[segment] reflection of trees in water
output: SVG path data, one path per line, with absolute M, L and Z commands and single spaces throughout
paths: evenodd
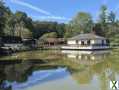
M 97 74 L 95 75 L 98 75 L 100 82 L 100 86 L 101 90 L 108 90 L 109 84 L 109 83 L 111 76 L 110 76 L 112 73 L 112 67 L 109 67 L 108 65 L 108 61 L 104 61 L 104 62 L 97 64 L 90 68 L 94 71 L 92 72 Z
M 32 65 L 28 63 L 24 62 L 20 64 L 10 65 L 5 67 L 5 73 L 7 76 L 6 75 L 7 80 L 11 81 L 15 81 L 22 82 L 26 80 L 27 80 L 27 75 L 31 74 L 32 69 Z
M 32 74 L 32 72 L 36 70 L 49 69 L 57 68 L 57 66 L 52 66 L 48 65 L 44 66 L 42 65 L 41 67 L 42 61 L 37 61 L 39 60 L 35 61 L 36 60 L 31 61 L 27 60 L 29 61 L 22 61 L 21 63 L 11 64 L 11 62 L 16 62 L 14 61 L 9 61 L 10 63 L 9 65 L 8 63 L 4 65 L 0 65 L 0 88 L 1 86 L 0 90 L 6 90 L 11 88 L 9 87 L 5 88 L 4 86 L 5 84 L 5 80 L 7 80 L 9 82 L 15 82 L 13 81 L 19 82 L 23 82 L 27 81 L 28 77 Z
M 11 87 L 4 88 L 3 85 L 4 80 L 6 80 L 6 74 L 4 72 L 4 65 L 0 65 L 0 90 L 11 90 Z
M 4 69 L 4 65 L 0 65 L 0 85 L 5 78 Z
M 90 68 L 87 68 L 83 71 L 73 73 L 72 71 L 72 76 L 74 80 L 75 80 L 80 84 L 85 84 L 90 83 L 91 79 L 92 81 L 92 76 L 93 72 L 92 74 L 91 70 L 88 69 Z
M 90 83 L 90 82 L 92 79 L 94 75 L 98 76 L 100 82 L 100 86 L 101 90 L 108 90 L 109 86 L 109 81 L 112 80 L 116 80 L 116 74 L 119 74 L 119 60 L 118 62 L 119 55 L 117 59 L 112 59 L 116 57 L 111 56 L 111 55 L 109 56 L 102 62 L 95 64 L 91 66 L 85 67 L 83 67 L 88 69 L 82 69 L 86 71 L 81 71 L 73 72 L 71 69 L 72 75 L 72 77 L 81 84 L 85 84 Z

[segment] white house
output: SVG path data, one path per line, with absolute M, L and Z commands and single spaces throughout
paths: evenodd
M 74 37 L 68 39 L 67 41 L 67 45 L 65 46 L 60 47 L 63 49 L 66 49 L 73 50 L 71 49 L 76 50 L 74 49 L 83 50 L 92 50 L 105 49 L 109 49 L 109 40 L 106 39 L 106 38 L 99 36 L 96 35 L 92 33 L 87 33 L 89 34 L 81 34 Z

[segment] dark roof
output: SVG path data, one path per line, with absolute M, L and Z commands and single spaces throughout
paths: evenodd
M 94 39 L 106 39 L 106 38 L 99 36 L 96 35 L 92 33 L 87 33 L 89 34 L 80 34 L 71 38 L 68 39 L 71 40 L 84 40 L 87 39 L 85 40 Z

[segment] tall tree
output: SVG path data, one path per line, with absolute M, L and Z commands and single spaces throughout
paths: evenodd
M 69 26 L 71 27 L 72 31 L 72 36 L 73 34 L 76 35 L 80 33 L 86 33 L 91 31 L 93 25 L 93 21 L 91 15 L 89 13 L 83 12 L 79 12 L 73 19 L 69 24 L 71 24 Z
M 62 24 L 57 24 L 56 29 L 57 34 L 59 38 L 63 38 L 65 33 L 65 24 L 61 23 Z
M 1 0 L 0 1 L 0 35 L 1 37 L 4 33 L 4 29 L 6 20 L 5 14 L 7 11 L 7 9 L 4 5 L 3 1 Z
M 114 24 L 116 20 L 116 16 L 114 12 L 112 10 L 109 14 L 108 19 L 109 22 L 113 24 Z
M 12 25 L 14 25 L 14 27 L 15 35 L 18 36 L 23 37 L 21 38 L 26 38 L 28 36 L 33 36 L 30 34 L 34 32 L 32 32 L 33 28 L 32 19 L 28 17 L 26 13 L 18 11 L 17 11 L 14 16 L 13 23 L 16 23 Z M 28 33 L 28 34 L 27 35 L 27 33 Z M 26 36 L 25 37 L 25 35 L 26 35 Z
M 107 6 L 103 5 L 102 5 L 100 10 L 99 21 L 101 24 L 105 24 L 107 20 L 108 16 L 107 15 Z
M 102 5 L 100 10 L 99 21 L 98 23 L 100 23 L 102 31 L 102 35 L 100 36 L 106 36 L 106 33 L 108 29 L 107 24 L 108 15 L 107 14 L 107 7 L 104 5 Z

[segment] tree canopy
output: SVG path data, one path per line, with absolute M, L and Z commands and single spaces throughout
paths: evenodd
M 70 21 L 68 26 L 71 30 L 70 31 L 72 35 L 76 35 L 82 33 L 86 33 L 90 32 L 93 26 L 93 22 L 92 18 L 90 14 L 85 12 L 80 12 L 72 19 L 71 23 Z

